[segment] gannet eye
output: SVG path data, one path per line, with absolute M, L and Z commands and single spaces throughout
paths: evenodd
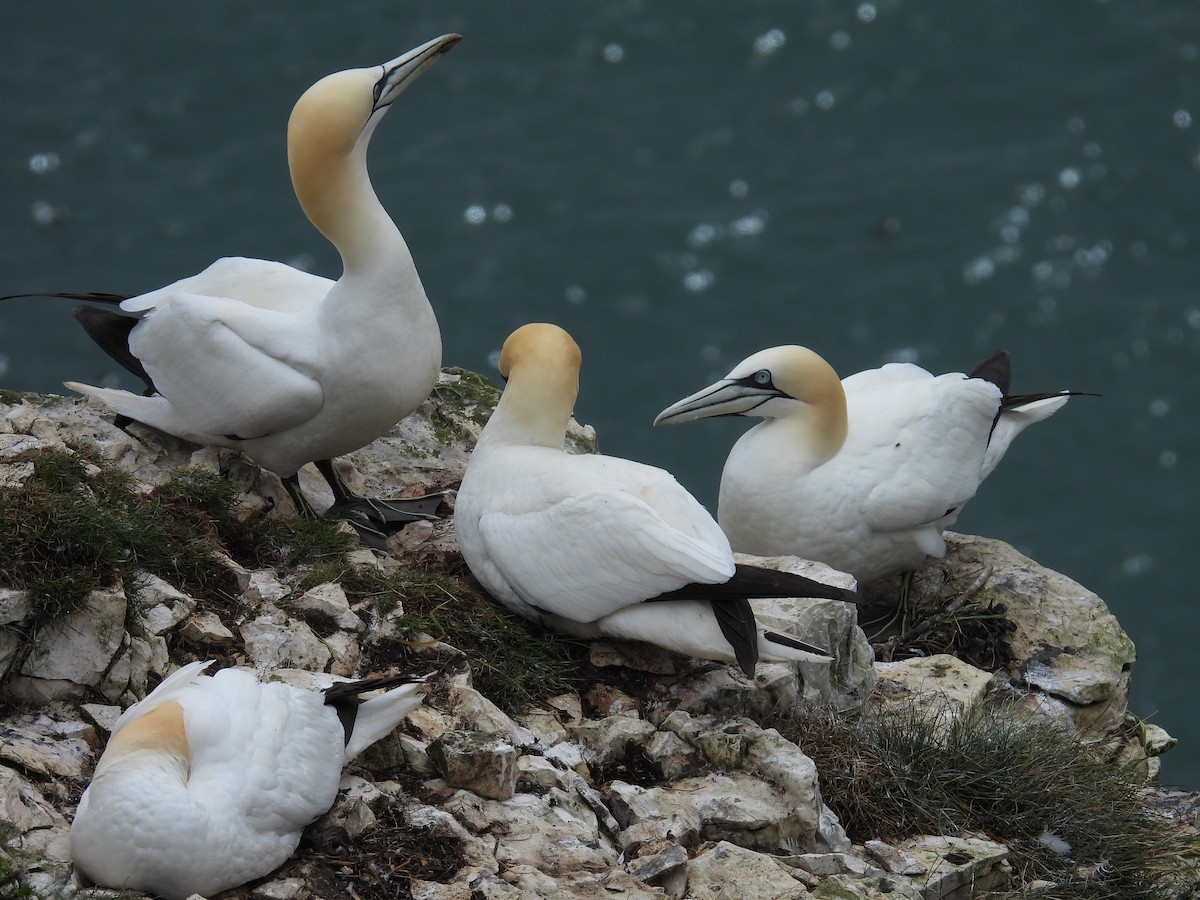
M 766 386 L 772 383 L 772 376 L 769 370 L 763 369 L 754 373 L 752 377 L 755 383 L 759 385 Z

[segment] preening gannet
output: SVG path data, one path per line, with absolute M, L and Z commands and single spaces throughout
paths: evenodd
M 234 447 L 283 478 L 302 513 L 310 512 L 295 475 L 303 464 L 314 460 L 335 494 L 335 504 L 325 515 L 347 519 L 366 536 L 389 524 L 426 516 L 438 502 L 369 501 L 349 494 L 330 460 L 373 441 L 427 399 L 441 366 L 440 330 L 405 241 L 375 195 L 365 160 L 372 133 L 397 97 L 461 37 L 447 33 L 382 65 L 339 72 L 319 80 L 296 102 L 288 126 L 288 160 L 295 192 L 307 217 L 341 254 L 344 272 L 336 282 L 275 262 L 240 257 L 220 259 L 198 274 L 133 298 L 101 294 L 51 294 L 118 304 L 127 313 L 143 313 L 140 319 L 89 306 L 75 310 L 86 330 L 111 356 L 147 383 L 149 396 L 70 382 L 67 387 L 100 399 L 119 414 L 196 443 Z
M 208 897 L 273 871 L 293 854 L 304 827 L 333 806 L 343 766 L 368 746 L 389 733 L 421 701 L 426 685 L 399 677 L 335 683 L 324 691 L 303 690 L 280 682 L 261 682 L 248 669 L 223 669 L 211 677 L 201 674 L 212 663 L 198 662 L 183 666 L 120 717 L 81 801 L 70 832 L 71 853 L 78 869 L 90 880 L 105 887 L 146 891 L 175 900 L 198 894 Z M 382 688 L 393 688 L 364 701 L 360 694 Z
M 734 660 L 753 678 L 755 660 L 793 660 L 824 650 L 757 625 L 748 597 L 807 597 L 854 601 L 856 594 L 798 576 L 735 565 L 729 543 L 709 513 L 664 470 L 608 455 L 571 455 L 564 451 L 565 430 L 577 395 L 581 353 L 571 336 L 558 326 L 538 323 L 520 328 L 505 341 L 498 366 L 506 387 L 471 456 L 456 501 L 454 520 L 459 546 L 472 573 L 497 600 L 520 615 L 558 631 L 585 638 L 604 636 L 649 642 L 683 654 L 717 660 Z
M 760 555 L 788 554 L 822 562 L 853 575 L 862 583 L 916 566 L 928 555 L 945 555 L 944 532 L 1021 431 L 1057 411 L 1074 391 L 1009 396 L 1011 371 L 1008 353 L 1000 351 L 969 374 L 953 373 L 936 376 L 913 364 L 890 364 L 839 380 L 833 368 L 814 351 L 795 345 L 762 350 L 739 363 L 725 378 L 661 411 L 654 424 L 686 422 L 709 416 L 740 415 L 765 418 L 736 442 L 725 463 L 719 492 L 718 520 L 736 551 Z

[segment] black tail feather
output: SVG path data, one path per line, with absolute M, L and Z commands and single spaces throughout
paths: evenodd
M 104 303 L 115 305 L 129 298 L 130 295 L 122 295 L 99 292 L 36 292 L 32 293 L 22 293 L 0 296 L 0 301 L 11 299 L 39 297 L 70 299 L 81 301 Z
M 130 333 L 141 319 L 113 312 L 105 309 L 80 304 L 71 311 L 92 340 L 114 360 L 145 383 L 149 394 L 156 393 L 153 381 L 138 358 L 130 351 L 128 342 Z
M 349 743 L 353 731 L 358 709 L 362 702 L 361 694 L 377 690 L 393 688 L 405 684 L 420 682 L 425 679 L 408 676 L 385 676 L 355 681 L 335 683 L 325 690 L 325 704 L 333 707 L 343 728 L 345 744 Z
M 763 634 L 764 638 L 772 643 L 815 654 L 821 656 L 830 656 L 829 651 L 806 642 L 785 633 L 767 630 Z
M 859 604 L 863 603 L 857 592 L 830 585 L 799 575 L 737 563 L 735 574 L 728 581 L 717 584 L 693 583 L 673 591 L 656 596 L 652 600 L 700 599 L 725 600 L 732 598 L 761 599 L 782 597 L 825 599 Z
M 1001 391 L 1003 396 L 1007 397 L 1011 388 L 1012 373 L 1011 366 L 1011 356 L 1008 351 L 1002 349 L 996 351 L 993 355 L 977 364 L 970 373 L 969 378 L 980 378 L 996 385 Z
M 723 601 L 715 599 L 711 600 L 711 606 L 723 635 L 732 647 L 738 665 L 748 678 L 753 678 L 759 654 L 758 647 L 758 627 L 750 603 L 743 597 Z

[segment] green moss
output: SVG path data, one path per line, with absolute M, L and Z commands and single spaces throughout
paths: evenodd
M 0 404 L 11 406 L 21 405 L 24 396 L 21 393 L 7 389 L 0 389 Z
M 5 855 L 0 851 L 0 900 L 36 900 L 37 894 L 23 882 L 21 870 Z M 10 830 L 6 826 L 1 833 L 5 834 Z
M 370 599 L 379 617 L 392 619 L 395 625 L 414 640 L 422 633 L 446 642 L 463 652 L 470 661 L 475 687 L 508 713 L 518 712 L 548 696 L 579 688 L 585 680 L 583 645 L 557 635 L 542 631 L 499 607 L 454 574 L 423 572 L 404 572 L 385 575 L 375 572 L 357 570 L 343 573 L 339 582 L 354 600 Z
M 924 711 L 855 720 L 829 713 L 789 709 L 771 723 L 800 746 L 816 762 L 823 795 L 853 840 L 896 839 L 925 834 L 982 833 L 1009 846 L 1016 874 L 1024 884 L 1042 878 L 1056 883 L 1054 893 L 1037 895 L 1058 898 L 1173 898 L 1185 878 L 1184 859 L 1200 864 L 1200 846 L 1145 807 L 1136 773 L 1100 759 L 1076 736 L 1012 704 L 984 704 L 955 721 L 938 723 Z M 1068 853 L 1054 852 L 1052 837 L 1071 845 Z

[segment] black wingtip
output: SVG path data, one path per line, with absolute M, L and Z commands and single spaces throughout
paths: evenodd
M 824 657 L 831 657 L 832 655 L 829 651 L 781 632 L 767 630 L 763 634 L 765 639 L 772 643 Z
M 19 293 L 0 296 L 0 300 L 40 297 L 103 303 L 115 305 L 129 299 L 129 295 L 122 295 L 99 292 L 32 292 L 30 293 Z
M 368 692 L 396 687 L 401 685 L 421 682 L 425 679 L 408 676 L 396 675 L 379 677 L 346 682 L 338 682 L 325 689 L 325 704 L 333 707 L 343 728 L 345 745 L 349 743 L 353 731 L 358 709 L 362 702 L 361 695 Z
M 147 395 L 155 392 L 153 381 L 138 358 L 129 350 L 129 335 L 139 322 L 138 318 L 87 305 L 79 305 L 73 309 L 72 313 L 92 340 L 111 358 L 146 384 Z
M 994 384 L 1001 390 L 1002 395 L 1007 396 L 1011 388 L 1012 373 L 1010 353 L 1006 350 L 1000 349 L 987 358 L 976 365 L 971 371 L 969 377 L 982 379 Z
M 710 604 L 722 633 L 733 649 L 736 662 L 741 670 L 750 678 L 754 678 L 756 664 L 759 656 L 758 643 L 758 627 L 753 611 L 747 599 L 741 597 L 726 600 L 712 599 Z

